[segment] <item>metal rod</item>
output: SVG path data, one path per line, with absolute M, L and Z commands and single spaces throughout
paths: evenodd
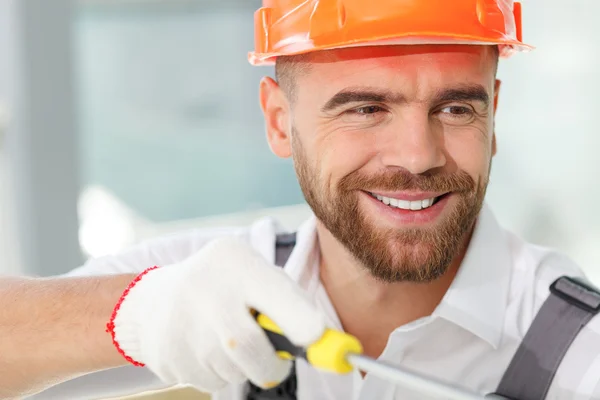
M 356 354 L 348 354 L 347 361 L 359 369 L 390 382 L 394 382 L 410 388 L 446 399 L 453 400 L 472 400 L 495 399 L 502 399 L 502 397 L 491 395 L 486 396 L 473 393 L 464 389 L 447 383 L 441 382 L 417 373 L 404 370 L 390 364 L 364 356 Z

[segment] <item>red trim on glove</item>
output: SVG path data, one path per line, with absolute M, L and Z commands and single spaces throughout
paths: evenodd
M 144 367 L 145 365 L 132 359 L 130 356 L 126 355 L 124 351 L 116 340 L 115 335 L 115 326 L 114 321 L 119 310 L 125 298 L 129 293 L 132 288 L 149 272 L 160 267 L 155 266 L 145 270 L 141 273 L 130 283 L 121 296 L 112 313 L 110 320 L 107 324 L 106 332 L 110 333 L 114 345 L 118 351 L 127 361 L 136 366 Z

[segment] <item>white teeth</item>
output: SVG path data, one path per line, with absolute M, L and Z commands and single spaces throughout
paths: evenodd
M 410 209 L 413 210 L 418 210 L 422 209 L 422 201 L 411 201 L 410 204 Z
M 407 209 L 407 210 L 410 209 L 410 201 L 404 200 L 399 200 L 398 208 Z
M 436 198 L 432 198 L 421 200 L 414 201 L 402 200 L 387 197 L 379 195 L 373 194 L 373 197 L 377 198 L 380 201 L 389 206 L 407 210 L 419 210 L 427 208 L 433 205 Z

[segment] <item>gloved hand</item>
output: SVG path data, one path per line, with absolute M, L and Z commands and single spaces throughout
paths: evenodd
M 167 384 L 189 384 L 206 392 L 215 392 L 230 383 L 239 383 L 248 380 L 263 388 L 271 387 L 285 379 L 290 370 L 291 362 L 279 358 L 261 328 L 252 317 L 250 309 L 255 309 L 274 320 L 295 345 L 305 346 L 317 340 L 325 330 L 325 319 L 308 300 L 305 294 L 281 269 L 270 264 L 247 243 L 238 238 L 222 238 L 209 243 L 196 254 L 180 263 L 151 270 L 139 277 L 125 293 L 109 324 L 116 345 L 132 362 L 146 366 Z

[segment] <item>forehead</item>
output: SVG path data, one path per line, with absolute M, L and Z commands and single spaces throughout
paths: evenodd
M 356 86 L 384 87 L 391 89 L 414 91 L 436 90 L 442 87 L 473 83 L 477 83 L 491 89 L 494 84 L 497 61 L 496 54 L 491 46 L 459 45 L 419 45 L 405 46 L 383 46 L 361 47 L 331 50 L 313 53 L 299 61 L 304 72 L 298 75 L 299 92 L 306 92 L 319 86 L 321 95 L 347 87 Z

